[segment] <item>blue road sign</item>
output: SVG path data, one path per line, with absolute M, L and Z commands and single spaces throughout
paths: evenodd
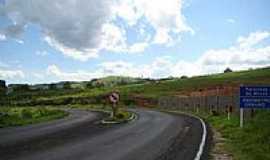
M 263 87 L 253 86 L 242 86 L 244 87 L 240 87 L 240 108 L 270 108 L 270 86 Z

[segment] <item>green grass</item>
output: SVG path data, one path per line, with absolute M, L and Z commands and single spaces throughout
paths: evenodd
M 121 109 L 117 112 L 116 116 L 112 117 L 109 117 L 105 119 L 105 121 L 109 121 L 120 122 L 126 122 L 132 115 L 132 113 L 128 111 Z
M 266 68 L 264 69 L 260 69 L 248 71 L 233 72 L 224 74 L 225 73 L 203 76 L 193 77 L 186 79 L 177 79 L 169 81 L 165 81 L 158 84 L 146 84 L 142 86 L 138 87 L 136 87 L 136 90 L 139 91 L 138 93 L 147 97 L 152 97 L 154 98 L 166 95 L 174 95 L 177 93 L 187 92 L 203 88 L 220 85 L 231 85 L 248 84 L 253 85 L 251 84 L 261 85 L 270 84 L 270 68 Z
M 0 107 L 0 128 L 15 126 L 20 126 L 30 124 L 43 122 L 55 119 L 61 118 L 68 115 L 68 113 L 64 111 L 58 109 L 46 107 Z
M 74 109 L 90 110 L 93 111 L 97 110 L 98 112 L 99 110 L 106 111 L 110 111 L 108 112 L 112 111 L 112 107 L 111 109 L 110 105 L 80 105 L 77 104 L 73 105 L 68 105 L 64 107 L 66 107 Z
M 269 160 L 270 158 L 270 113 L 269 111 L 261 111 L 257 113 L 254 119 L 250 120 L 245 123 L 244 128 L 239 127 L 239 117 L 233 117 L 228 121 L 226 116 L 203 116 L 212 126 L 219 131 L 226 140 L 225 143 L 225 149 L 232 153 L 234 160 Z
M 112 109 L 110 105 L 68 105 L 70 106 L 65 106 L 73 109 L 79 109 L 93 111 L 97 111 L 108 112 L 108 113 L 112 112 Z M 126 111 L 126 108 L 122 106 L 117 106 L 119 107 L 118 110 L 117 115 L 113 117 L 108 117 L 104 119 L 107 121 L 124 121 L 128 119 L 132 116 L 132 113 L 128 111 Z M 110 116 L 110 114 L 107 115 Z

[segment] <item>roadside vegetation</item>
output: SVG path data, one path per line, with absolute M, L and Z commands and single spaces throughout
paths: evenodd
M 253 119 L 247 121 L 243 128 L 239 127 L 239 117 L 233 117 L 228 121 L 226 116 L 204 116 L 207 121 L 219 132 L 220 132 L 225 139 L 224 144 L 225 142 L 224 148 L 232 154 L 234 160 L 265 160 L 270 159 L 270 126 L 269 128 L 270 120 L 270 111 L 259 111 Z
M 129 83 L 125 82 L 122 86 L 122 80 L 120 84 L 114 83 L 112 77 L 102 79 L 107 86 L 94 86 L 82 89 L 51 89 L 47 91 L 24 91 L 11 93 L 0 102 L 4 105 L 20 105 L 24 106 L 47 105 L 56 105 L 79 104 L 85 105 L 86 104 L 104 104 L 104 98 L 107 94 L 113 90 L 119 91 L 121 95 L 121 101 L 126 105 L 134 104 L 133 97 L 138 96 L 146 98 L 153 99 L 165 96 L 175 95 L 185 93 L 203 88 L 221 85 L 233 85 L 246 84 L 253 85 L 251 84 L 261 85 L 270 84 L 270 68 L 263 68 L 261 69 L 257 69 L 251 70 L 216 74 L 210 75 L 180 78 L 175 78 L 155 80 L 150 79 L 142 81 L 138 81 L 138 83 L 133 83 L 130 77 Z M 96 79 L 93 83 L 97 81 Z
M 68 115 L 68 113 L 64 111 L 57 109 L 45 107 L 0 107 L 0 128 L 15 126 L 20 126 L 30 124 L 43 122 L 55 119 L 61 118 Z
M 66 107 L 68 107 L 74 109 L 79 109 L 91 111 L 97 111 L 107 113 L 107 116 L 102 120 L 105 122 L 111 122 L 120 123 L 129 121 L 132 117 L 134 113 L 131 112 L 127 110 L 127 108 L 123 106 L 118 106 L 117 114 L 116 115 L 112 117 L 111 115 L 112 111 L 112 109 L 110 105 L 70 105 Z
M 116 115 L 112 117 L 110 116 L 106 118 L 105 118 L 103 122 L 106 122 L 104 123 L 109 122 L 119 123 L 128 122 L 130 119 L 131 121 L 132 116 L 134 116 L 132 112 L 127 111 L 123 109 L 120 109 L 116 114 Z
M 100 105 L 102 104 L 98 105 L 92 104 L 86 105 L 76 104 L 74 105 L 70 105 L 64 106 L 65 108 L 78 109 L 93 111 L 100 111 L 98 110 L 107 111 L 109 112 L 113 109 L 108 105 Z

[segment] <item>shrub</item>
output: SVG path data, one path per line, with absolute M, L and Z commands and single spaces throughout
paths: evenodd
M 28 109 L 23 109 L 21 112 L 21 117 L 24 118 L 28 119 L 32 118 L 33 114 L 32 116 L 32 111 Z
M 117 119 L 123 119 L 125 116 L 125 114 L 121 112 L 119 113 L 117 113 L 116 116 Z

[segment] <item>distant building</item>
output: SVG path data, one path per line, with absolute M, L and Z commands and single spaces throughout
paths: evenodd
M 187 79 L 189 77 L 185 75 L 184 75 L 179 78 L 181 79 Z

